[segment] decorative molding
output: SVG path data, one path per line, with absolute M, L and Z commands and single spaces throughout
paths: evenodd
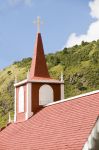
M 29 80 L 30 72 L 28 69 L 27 76 L 27 80 Z
M 32 110 L 31 109 L 32 101 L 31 90 L 32 92 L 31 85 L 32 87 L 31 83 L 27 83 L 26 92 L 26 112 L 25 116 L 26 120 L 32 116 L 33 114 Z
M 29 115 L 26 111 L 25 116 L 25 120 L 27 120 L 31 117 L 33 116 L 33 112 L 32 111 Z
M 20 86 L 19 88 L 18 99 L 18 113 L 24 112 L 24 105 L 25 107 L 24 102 L 25 97 L 24 94 L 24 86 Z
M 22 81 L 14 84 L 15 87 L 22 85 L 26 83 L 27 83 L 28 79 L 26 79 Z
M 16 122 L 16 89 L 15 87 L 15 91 L 14 102 L 14 122 Z
M 24 80 L 18 83 L 14 84 L 15 87 L 20 86 L 27 83 L 53 83 L 60 84 L 64 84 L 64 81 L 52 80 L 40 80 L 34 79 L 36 80 L 31 80 L 25 79 L 27 80 Z
M 63 72 L 61 72 L 61 82 L 63 82 L 64 81 Z
M 17 76 L 15 76 L 15 85 L 17 82 Z
M 12 122 L 10 112 L 9 113 L 9 119 L 8 123 L 11 123 Z
M 44 106 L 48 106 L 60 103 L 68 101 L 77 99 L 78 98 L 85 97 L 83 96 L 88 96 L 94 94 L 99 93 L 99 90 L 95 90 L 97 91 L 94 91 L 83 94 L 76 96 L 65 99 L 61 100 L 51 103 L 50 103 Z
M 61 100 L 64 99 L 64 84 L 59 85 L 61 86 Z

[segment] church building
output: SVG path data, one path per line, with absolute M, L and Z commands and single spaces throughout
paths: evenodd
M 27 79 L 20 82 L 16 81 L 14 85 L 15 89 L 14 110 L 14 120 L 12 123 L 10 117 L 10 123 L 6 127 L 1 129 L 0 134 L 0 150 L 99 150 L 99 90 L 80 95 L 66 99 L 64 99 L 64 86 L 63 75 L 61 75 L 61 79 L 59 80 L 52 79 L 49 74 L 44 53 L 43 44 L 41 34 L 39 28 L 40 23 L 40 19 L 38 16 L 37 20 L 38 30 L 36 37 L 34 49 L 34 54 L 32 60 L 30 71 L 27 74 Z

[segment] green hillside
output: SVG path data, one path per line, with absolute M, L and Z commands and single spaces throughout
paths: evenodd
M 46 58 L 50 74 L 53 78 L 59 79 L 60 77 L 61 72 L 63 72 L 64 76 L 65 86 L 65 98 L 80 94 L 99 89 L 99 39 L 96 43 L 96 41 L 90 42 L 92 43 L 82 42 L 81 46 L 75 45 L 74 47 L 70 48 L 65 48 L 64 50 L 56 52 L 57 53 L 46 55 Z M 4 126 L 8 120 L 8 112 L 10 111 L 13 118 L 13 113 L 14 95 L 14 85 L 13 87 L 15 76 L 17 76 L 18 81 L 25 79 L 26 77 L 27 72 L 30 67 L 31 62 L 31 58 L 26 58 L 21 61 L 17 62 L 15 62 L 10 66 L 0 71 L 0 126 Z

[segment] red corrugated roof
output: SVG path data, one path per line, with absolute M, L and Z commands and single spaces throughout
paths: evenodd
M 94 125 L 99 114 L 99 93 L 98 93 L 79 98 L 74 99 L 69 101 L 67 101 L 49 106 L 46 107 L 31 118 L 28 120 L 24 122 L 10 125 L 6 128 L 0 132 L 0 150 L 81 150 L 87 140 L 88 137 Z

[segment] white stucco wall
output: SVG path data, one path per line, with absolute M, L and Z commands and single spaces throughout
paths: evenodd
M 91 134 L 89 135 L 88 139 L 85 144 L 82 150 L 98 150 L 99 148 L 99 117 L 93 129 L 92 130 Z

